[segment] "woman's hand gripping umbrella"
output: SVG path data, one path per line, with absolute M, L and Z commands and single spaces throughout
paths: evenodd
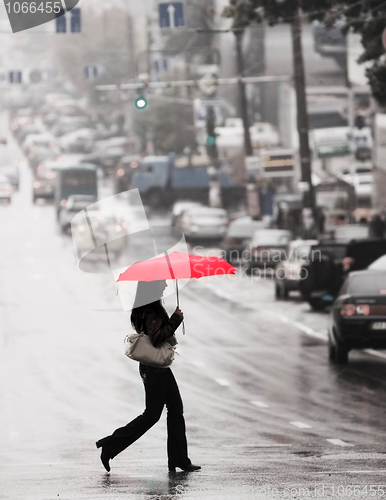
M 136 262 L 123 272 L 119 276 L 116 282 L 129 281 L 151 281 L 172 279 L 176 281 L 177 306 L 179 307 L 178 279 L 199 278 L 203 277 L 236 273 L 236 269 L 224 260 L 218 257 L 212 256 L 208 257 L 177 252 L 173 252 L 169 254 L 167 252 L 162 256 L 143 261 Z

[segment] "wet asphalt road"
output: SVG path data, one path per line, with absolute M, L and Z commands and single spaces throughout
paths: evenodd
M 178 329 L 179 354 L 173 368 L 184 402 L 190 458 L 203 466 L 200 472 L 169 477 L 167 471 L 165 417 L 143 437 L 111 462 L 112 472 L 108 476 L 102 467 L 94 442 L 143 412 L 144 395 L 137 365 L 123 355 L 123 339 L 129 330 L 129 313 L 124 313 L 111 276 L 82 273 L 77 269 L 70 235 L 60 235 L 56 222 L 54 208 L 51 204 L 32 205 L 30 171 L 23 165 L 21 187 L 10 206 L 0 206 L 1 245 L 0 250 L 0 401 L 0 499 L 42 500 L 58 498 L 112 499 L 173 498 L 301 498 L 305 497 L 352 498 L 383 497 L 380 485 L 385 484 L 385 435 L 386 353 L 352 352 L 348 367 L 329 366 L 325 339 L 327 314 L 311 312 L 308 306 L 295 297 L 285 302 L 275 303 L 272 280 L 252 280 L 244 276 L 193 280 L 181 290 L 181 306 L 186 318 L 186 336 Z M 170 313 L 175 308 L 175 297 L 170 295 L 165 302 Z M 350 490 L 349 485 L 360 485 L 360 489 Z

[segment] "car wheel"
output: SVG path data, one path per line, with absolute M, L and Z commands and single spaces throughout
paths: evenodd
M 336 349 L 331 339 L 330 334 L 328 334 L 328 357 L 329 361 L 334 362 L 336 358 Z
M 335 347 L 335 359 L 338 364 L 347 364 L 348 360 L 348 349 L 338 342 Z
M 275 288 L 275 298 L 279 300 L 286 300 L 288 297 L 288 290 L 285 285 L 284 283 L 276 283 Z
M 312 309 L 316 311 L 320 311 L 324 310 L 325 307 L 321 299 L 317 299 L 309 298 L 308 301 Z

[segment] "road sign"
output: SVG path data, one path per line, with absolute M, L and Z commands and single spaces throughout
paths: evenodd
M 317 158 L 327 158 L 334 157 L 345 156 L 349 155 L 353 153 L 353 148 L 351 143 L 338 143 L 334 144 L 329 144 L 317 145 L 316 148 Z
M 94 80 L 98 78 L 98 69 L 96 65 L 88 65 L 84 67 L 84 79 L 90 81 Z
M 71 28 L 71 32 L 74 33 L 80 33 L 81 31 L 81 9 L 79 8 L 75 8 L 70 11 L 71 13 L 71 22 L 70 20 Z
M 200 99 L 201 103 L 201 105 L 207 108 L 210 107 L 221 107 L 223 100 L 222 98 L 206 98 L 204 99 Z
M 168 71 L 168 60 L 165 58 L 161 59 L 156 59 L 154 62 L 154 66 L 156 73 L 164 73 Z
M 56 33 L 67 33 L 68 24 L 70 25 L 70 29 L 71 33 L 81 33 L 81 8 L 74 8 L 63 16 L 64 12 L 63 8 L 60 12 L 60 17 L 56 17 Z
M 158 4 L 159 20 L 159 26 L 162 28 L 173 28 L 184 27 L 184 7 L 183 2 L 162 2 Z
M 22 82 L 22 72 L 20 71 L 10 71 L 9 74 L 9 83 L 14 84 L 21 84 Z

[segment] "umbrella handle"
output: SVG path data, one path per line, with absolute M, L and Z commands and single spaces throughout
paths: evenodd
M 177 303 L 177 307 L 179 307 L 179 292 L 178 285 L 178 281 L 176 278 L 175 282 L 176 280 L 176 289 Z M 185 335 L 185 328 L 184 319 L 182 323 L 183 331 L 183 335 Z

